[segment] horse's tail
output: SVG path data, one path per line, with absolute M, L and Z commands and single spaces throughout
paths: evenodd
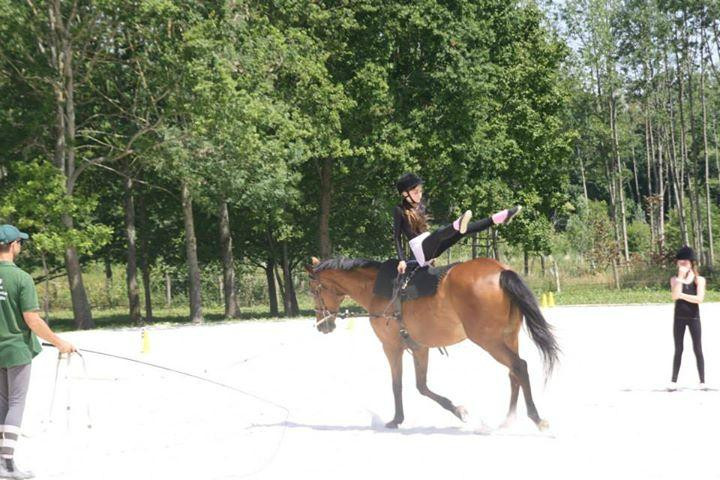
M 525 318 L 525 322 L 533 341 L 542 354 L 545 367 L 546 377 L 550 376 L 557 361 L 560 350 L 552 331 L 552 327 L 546 321 L 532 292 L 520 276 L 514 271 L 507 269 L 501 272 L 499 282 L 501 287 L 511 298 L 513 303 L 519 307 Z

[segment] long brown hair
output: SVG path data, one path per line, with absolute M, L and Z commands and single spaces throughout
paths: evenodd
M 414 206 L 406 199 L 403 199 L 402 204 L 403 213 L 405 216 L 414 234 L 418 235 L 428 230 L 428 225 L 431 218 L 427 211 L 426 207 L 422 201 L 418 204 Z
M 699 275 L 697 265 L 697 261 L 693 260 L 691 260 L 691 268 L 694 274 L 694 282 L 696 286 L 698 285 L 698 281 Z

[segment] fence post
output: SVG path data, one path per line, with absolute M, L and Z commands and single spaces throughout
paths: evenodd
M 558 265 L 556 260 L 554 256 L 553 257 L 553 272 L 555 280 L 556 292 L 557 293 L 561 293 L 560 278 Z

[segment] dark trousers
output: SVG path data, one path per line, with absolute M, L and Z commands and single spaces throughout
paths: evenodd
M 493 225 L 492 219 L 488 217 L 469 224 L 465 234 L 461 234 L 450 224 L 444 226 L 436 230 L 423 240 L 422 245 L 424 255 L 426 260 L 437 258 L 448 249 L 454 245 L 466 235 L 483 231 Z
M 701 343 L 701 324 L 699 318 L 688 319 L 675 317 L 673 327 L 673 333 L 675 350 L 673 364 L 672 381 L 676 383 L 682 358 L 685 331 L 687 327 L 690 331 L 700 382 L 704 383 L 705 379 L 704 374 L 704 358 Z

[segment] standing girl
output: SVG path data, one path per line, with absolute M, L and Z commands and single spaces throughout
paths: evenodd
M 706 279 L 698 275 L 695 253 L 690 247 L 685 246 L 678 250 L 675 257 L 678 270 L 677 276 L 671 278 L 671 288 L 672 298 L 675 302 L 673 331 L 675 351 L 674 355 L 672 377 L 670 391 L 675 389 L 682 356 L 685 330 L 689 328 L 693 346 L 701 388 L 704 387 L 704 360 L 701 343 L 701 326 L 699 312 L 699 304 L 703 302 L 706 288 Z

